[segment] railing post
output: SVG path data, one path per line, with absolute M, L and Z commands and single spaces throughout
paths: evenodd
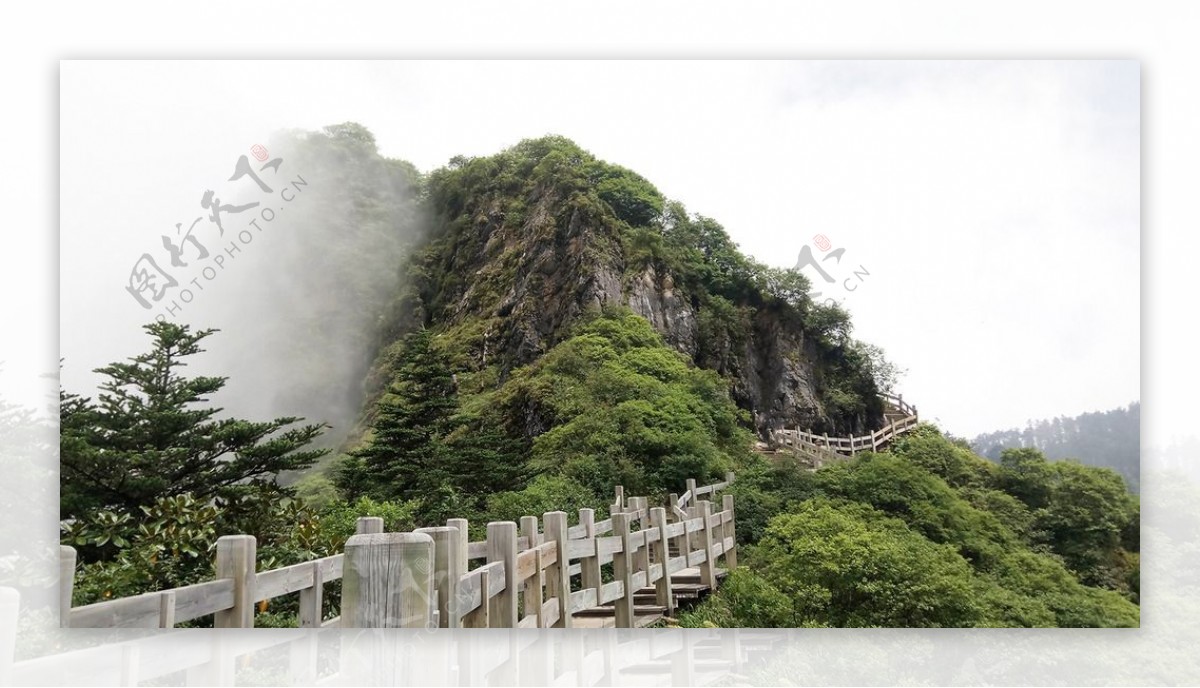
M 384 532 L 384 522 L 382 517 L 359 517 L 356 522 L 356 534 L 376 534 Z
M 615 494 L 615 498 L 612 511 L 614 513 L 624 511 L 625 506 L 624 489 L 622 485 L 617 485 L 614 490 Z
M 175 590 L 167 590 L 160 593 L 159 618 L 159 628 L 164 629 L 169 629 L 175 627 L 176 601 Z
M 556 511 L 544 514 L 543 519 L 544 536 L 547 541 L 553 541 L 557 543 L 555 563 L 546 568 L 546 589 L 549 596 L 558 600 L 559 612 L 558 618 L 551 627 L 558 628 L 571 628 L 573 624 L 570 613 L 571 599 L 568 551 L 568 528 L 566 512 Z M 599 580 L 599 571 L 597 567 L 597 584 Z M 593 511 L 588 509 L 589 514 Z
M 60 546 L 59 587 L 59 602 L 60 628 L 69 628 L 72 604 L 74 579 L 77 559 L 77 551 L 71 546 Z
M 256 541 L 254 536 L 246 535 L 221 536 L 217 541 L 215 574 L 218 579 L 232 579 L 234 583 L 234 602 L 232 608 L 218 612 L 214 615 L 214 628 L 252 628 L 254 620 L 254 606 L 256 602 Z
M 726 549 L 724 554 L 727 568 L 732 569 L 737 567 L 737 544 L 735 526 L 734 499 L 733 495 L 728 494 L 723 495 L 722 510 L 730 512 L 730 519 L 724 526 L 722 530 L 723 545 Z
M 424 533 L 376 533 L 354 535 L 346 542 L 343 575 L 342 624 L 343 628 L 429 628 L 435 596 L 432 537 Z
M 433 542 L 433 557 L 434 585 L 436 590 L 438 615 L 438 626 L 444 628 L 458 628 L 459 624 L 457 604 L 458 584 L 466 569 L 465 562 L 460 557 L 461 549 L 459 545 L 460 532 L 458 528 L 450 526 L 420 528 L 414 532 L 428 534 Z
M 543 584 L 542 570 L 538 569 L 522 585 L 522 589 L 524 604 L 524 616 L 541 616 L 541 603 Z M 528 549 L 534 549 L 541 544 L 538 528 L 538 519 L 534 516 L 523 516 L 520 520 L 520 535 L 526 539 Z
M 642 544 L 637 553 L 632 559 L 633 565 L 633 573 L 644 572 L 647 586 L 652 585 L 653 581 L 651 578 L 653 560 L 652 557 L 652 548 L 653 542 L 643 534 L 642 537 Z M 646 514 L 640 521 L 639 531 L 648 531 L 651 527 L 650 522 L 649 511 L 647 510 Z
M 697 492 L 697 481 L 693 478 L 687 478 L 686 483 L 687 491 L 689 495 L 689 503 L 695 504 L 698 498 Z
M 686 527 L 686 521 L 696 518 L 699 510 L 698 502 L 693 500 L 690 505 L 683 510 L 684 512 L 682 519 L 685 523 L 685 528 L 681 541 L 685 558 L 685 567 L 691 567 L 690 561 L 691 553 L 697 549 L 697 542 L 700 536 L 697 532 L 691 531 Z
M 614 535 L 620 538 L 622 547 L 619 552 L 614 553 L 614 578 L 623 583 L 623 595 L 614 601 L 615 607 L 615 628 L 634 628 L 634 612 L 632 582 L 632 560 L 630 534 L 630 519 L 628 514 L 620 513 L 612 515 Z
M 488 595 L 490 584 L 489 577 L 490 573 L 488 569 L 482 569 L 477 575 L 479 579 L 481 599 L 480 605 L 475 609 L 463 616 L 461 622 L 461 627 L 466 628 L 486 628 L 490 627 Z
M 460 534 L 458 539 L 459 555 L 459 561 L 465 574 L 469 565 L 468 558 L 469 532 L 469 520 L 462 518 L 452 518 L 447 521 L 447 527 L 453 527 L 459 530 Z
M 584 526 L 585 532 L 585 539 L 591 543 L 593 554 L 589 556 L 580 557 L 581 589 L 593 589 L 597 597 L 597 604 L 599 604 L 599 597 L 602 584 L 601 567 L 599 563 L 599 558 L 595 553 L 596 532 L 594 518 L 594 510 L 589 508 L 580 509 L 580 524 Z
M 312 586 L 301 590 L 299 604 L 299 628 L 320 628 L 323 620 L 323 577 L 320 562 L 312 562 L 311 567 L 313 582 Z
M 700 566 L 700 574 L 701 584 L 715 591 L 716 585 L 716 566 L 713 560 L 713 530 L 709 522 L 711 514 L 711 501 L 703 500 L 697 503 L 697 511 L 702 520 L 702 529 L 700 533 L 700 541 L 705 554 L 704 560 Z
M 490 522 L 487 527 L 487 561 L 490 563 L 498 561 L 503 563 L 505 584 L 504 590 L 491 599 L 489 612 L 491 627 L 515 628 L 518 622 L 516 561 L 517 555 L 517 525 L 513 522 Z
M 654 548 L 657 560 L 661 566 L 661 575 L 655 583 L 656 603 L 665 608 L 666 617 L 674 617 L 675 607 L 675 602 L 670 583 L 670 573 L 669 569 L 670 551 L 669 540 L 667 532 L 668 522 L 665 508 L 657 507 L 650 510 L 650 520 L 653 527 L 658 529 L 659 535 Z

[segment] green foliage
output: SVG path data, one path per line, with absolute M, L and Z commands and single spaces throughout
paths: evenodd
M 808 310 L 805 320 L 806 331 L 825 347 L 829 349 L 833 349 L 848 344 L 851 340 L 852 327 L 849 313 L 837 304 L 816 303 Z
M 781 628 L 818 625 L 812 623 L 804 624 L 797 618 L 791 598 L 766 579 L 744 565 L 730 571 L 717 590 L 697 606 L 681 613 L 678 620 L 681 627 L 688 628 L 718 627 L 725 628 L 746 627 L 769 628 Z
M 625 168 L 593 159 L 585 168 L 585 174 L 599 197 L 610 206 L 618 217 L 632 227 L 645 227 L 655 222 L 663 212 L 664 199 L 660 192 L 641 176 Z
M 1116 555 L 1121 548 L 1123 535 L 1136 516 L 1136 506 L 1119 475 L 1112 470 L 1090 467 L 1071 461 L 1054 462 L 1055 473 L 1050 503 L 1043 509 L 1036 512 L 1037 528 L 1044 532 L 1051 549 L 1063 557 L 1069 567 L 1078 572 L 1084 583 L 1107 587 L 1120 587 L 1122 583 L 1121 561 Z
M 746 375 L 747 345 L 759 338 L 774 341 L 781 326 L 793 335 L 802 330 L 817 345 L 793 352 L 810 359 L 819 374 L 818 393 L 830 433 L 860 432 L 880 419 L 883 411 L 875 393 L 893 386 L 900 371 L 883 357 L 880 350 L 849 338 L 849 317 L 842 309 L 811 303 L 809 280 L 797 270 L 766 266 L 743 254 L 718 221 L 689 213 L 681 203 L 668 201 L 644 178 L 624 168 L 599 160 L 561 135 L 529 139 L 490 157 L 458 158 L 429 176 L 428 208 L 439 229 L 410 269 L 425 320 L 458 326 L 465 316 L 497 322 L 491 353 L 479 357 L 498 361 L 500 378 L 567 337 L 580 309 L 564 294 L 564 279 L 579 278 L 578 271 L 622 272 L 626 285 L 651 277 L 686 301 L 697 317 L 695 364 L 727 374 Z M 554 260 L 570 266 L 573 274 L 567 278 L 545 263 L 546 248 L 554 247 Z M 550 313 L 535 313 L 548 295 Z M 758 399 L 739 399 L 744 406 L 760 404 Z M 523 346 L 496 346 L 514 340 Z M 537 337 L 530 337 L 530 325 L 537 328 Z
M 972 568 L 950 547 L 933 543 L 910 530 L 898 520 L 887 518 L 862 505 L 838 504 L 820 499 L 807 502 L 793 512 L 773 519 L 755 555 L 764 562 L 760 573 L 782 590 L 789 590 L 800 618 L 807 620 L 828 619 L 831 625 L 846 627 L 884 626 L 894 627 L 974 626 L 984 619 L 983 610 L 974 594 Z
M 287 416 L 266 423 L 216 417 L 223 409 L 205 405 L 209 397 L 222 389 L 227 378 L 203 376 L 188 378 L 179 373 L 188 358 L 202 352 L 200 343 L 215 330 L 192 332 L 188 326 L 158 322 L 143 327 L 153 340 L 151 350 L 122 363 L 114 363 L 95 371 L 105 377 L 97 403 L 62 391 L 61 422 L 61 518 L 85 518 L 103 510 L 135 515 L 164 496 L 190 495 L 201 500 L 288 492 L 275 482 L 280 472 L 307 468 L 328 451 L 303 449 L 320 435 L 323 425 L 288 427 L 302 419 Z
M 524 474 L 524 463 L 518 457 L 519 443 L 483 417 L 461 413 L 457 387 L 448 352 L 434 346 L 432 331 L 422 330 L 408 335 L 396 365 L 395 377 L 388 393 L 376 405 L 371 435 L 365 445 L 351 452 L 335 469 L 333 481 L 348 496 L 369 496 L 381 500 L 416 500 L 421 506 L 421 520 L 437 522 L 447 513 L 461 506 L 469 508 L 489 493 L 518 485 Z
M 362 517 L 379 517 L 383 519 L 385 532 L 406 532 L 418 527 L 416 519 L 417 507 L 416 502 L 399 502 L 377 501 L 367 497 L 361 497 L 353 501 L 342 501 L 332 504 L 322 511 L 319 519 L 321 528 L 328 540 L 328 549 L 334 552 L 341 551 L 346 540 L 355 534 L 357 520 Z
M 1054 469 L 1038 450 L 1030 448 L 1016 448 L 1003 451 L 1000 462 L 1002 469 L 1000 477 L 1000 486 L 1007 492 L 1019 499 L 1032 509 L 1045 508 L 1051 502 Z
M 740 425 L 742 415 L 733 404 L 723 381 L 712 373 L 688 366 L 685 358 L 669 349 L 646 321 L 626 311 L 613 311 L 597 315 L 531 367 L 517 371 L 495 396 L 499 406 L 510 420 L 540 418 L 546 429 L 534 438 L 530 461 L 535 470 L 565 475 L 597 495 L 609 495 L 617 483 L 634 493 L 659 493 L 675 490 L 689 478 L 716 478 L 731 466 L 734 458 L 745 456 L 751 437 Z
M 886 454 L 867 454 L 817 472 L 824 494 L 868 505 L 886 514 L 898 517 L 932 542 L 949 544 L 965 558 L 981 569 L 988 569 L 1014 543 L 1015 537 L 991 514 L 974 508 L 940 478 L 903 459 Z
M 788 625 L 875 626 L 905 625 L 1115 627 L 1137 626 L 1139 578 L 1136 548 L 1136 501 L 1122 501 L 1119 481 L 1111 473 L 1068 463 L 1065 476 L 1043 471 L 1038 455 L 1025 452 L 1009 457 L 1015 475 L 983 459 L 929 425 L 922 425 L 894 444 L 889 453 L 866 454 L 811 472 L 792 460 L 750 461 L 738 467 L 737 481 L 730 487 L 737 508 L 739 541 L 750 569 L 789 599 L 795 614 Z M 719 591 L 684 622 L 688 625 L 760 625 L 733 613 Z M 1004 488 L 1035 497 L 1042 506 L 1033 509 Z M 1094 525 L 1096 530 L 1080 532 L 1084 524 Z M 1073 561 L 1092 562 L 1084 569 Z
M 212 580 L 215 546 L 219 535 L 238 533 L 254 535 L 257 542 L 257 567 L 263 571 L 341 553 L 348 538 L 354 534 L 359 516 L 382 516 L 387 530 L 397 533 L 417 528 L 417 503 L 376 502 L 365 497 L 353 502 L 336 502 L 316 510 L 295 499 L 283 498 L 267 503 L 254 500 L 219 501 L 205 504 L 188 494 L 161 498 L 137 519 L 104 511 L 86 519 L 64 524 L 62 542 L 84 550 L 97 549 L 102 556 L 82 565 L 75 576 L 74 602 L 76 606 Z M 297 601 L 294 595 L 276 600 L 256 615 L 256 626 L 293 627 Z M 340 589 L 335 583 L 326 598 L 327 615 L 336 612 Z
M 594 508 L 598 506 L 596 496 L 582 485 L 566 477 L 557 475 L 543 475 L 536 478 L 523 490 L 503 492 L 490 496 L 487 501 L 486 518 L 491 521 L 517 521 L 524 516 L 536 516 L 540 519 L 544 513 L 555 511 L 563 511 L 570 515 L 583 508 Z M 606 516 L 602 513 L 597 516 L 602 519 Z
M 1120 474 L 1132 492 L 1137 493 L 1139 488 L 1140 456 L 1140 403 L 1135 402 L 1127 406 L 1106 411 L 1085 413 L 1075 417 L 1060 417 L 1028 423 L 1025 428 L 1015 428 L 979 435 L 970 442 L 981 456 L 999 462 L 1002 451 L 1012 448 L 1036 448 L 1051 460 L 1074 458 L 1088 465 L 1113 469 Z
M 941 478 L 954 488 L 977 487 L 995 484 L 998 472 L 995 465 L 980 458 L 967 449 L 947 440 L 935 427 L 927 423 L 922 423 L 899 438 L 892 447 L 892 452 L 925 470 Z
M 348 494 L 369 496 L 379 499 L 409 499 L 427 494 L 446 482 L 450 456 L 442 440 L 453 429 L 452 420 L 457 407 L 453 378 L 445 357 L 432 347 L 432 332 L 422 330 L 405 337 L 404 353 L 389 392 L 376 406 L 371 439 L 365 446 L 355 450 L 335 474 L 335 483 Z
M 75 546 L 85 561 L 77 576 L 73 595 L 75 606 L 156 590 L 193 584 L 211 577 L 211 553 L 216 543 L 221 510 L 185 494 L 161 498 L 152 505 L 141 508 L 138 519 L 128 513 L 101 512 L 63 525 L 62 543 Z
M 747 544 L 759 541 L 765 533 L 768 522 L 775 516 L 788 511 L 805 500 L 821 494 L 817 475 L 795 457 L 789 456 L 778 456 L 769 461 L 756 456 L 755 459 L 737 467 L 735 481 L 728 491 L 735 499 L 737 519 L 736 533 L 740 543 Z
M 335 484 L 324 472 L 310 472 L 304 476 L 292 486 L 298 499 L 314 508 L 319 510 L 331 505 L 340 498 L 340 494 Z
M 1066 563 L 1085 583 L 1130 592 L 1130 580 L 1136 580 L 1136 574 L 1128 568 L 1135 560 L 1125 556 L 1126 547 L 1136 549 L 1139 541 L 1134 534 L 1139 517 L 1138 500 L 1128 492 L 1122 479 L 1114 470 L 1087 466 L 1074 461 L 1049 462 L 1040 451 L 1030 448 L 1005 449 L 1001 455 L 999 485 L 1026 505 L 1032 514 L 1035 539 L 1063 558 Z

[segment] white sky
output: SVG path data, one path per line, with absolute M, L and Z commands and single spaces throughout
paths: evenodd
M 1026 420 L 1111 408 L 1139 399 L 1139 69 L 1136 62 L 575 62 L 186 62 L 65 62 L 61 70 L 61 349 L 66 387 L 79 390 L 95 381 L 85 371 L 143 350 L 144 312 L 123 289 L 131 264 L 142 252 L 158 250 L 158 235 L 197 215 L 199 194 L 229 176 L 233 160 L 278 128 L 312 129 L 353 119 L 373 130 L 383 154 L 408 159 L 427 172 L 457 154 L 488 155 L 523 138 L 550 133 L 566 135 L 600 157 L 636 170 L 691 210 L 717 218 L 746 252 L 771 265 L 793 266 L 800 248 L 821 232 L 846 251 L 839 278 L 861 264 L 871 274 L 846 299 L 860 337 L 882 346 L 907 373 L 899 388 L 929 417 L 960 436 L 1023 424 Z

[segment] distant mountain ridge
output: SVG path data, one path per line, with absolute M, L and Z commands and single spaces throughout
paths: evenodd
M 1138 493 L 1140 488 L 1140 402 L 1133 402 L 1127 406 L 1106 411 L 1090 412 L 1073 417 L 1059 417 L 1028 422 L 1024 429 L 1016 428 L 977 435 L 970 443 L 975 452 L 997 462 L 1005 448 L 1024 447 L 1038 448 L 1051 460 L 1075 459 L 1084 464 L 1112 469 L 1122 476 L 1132 492 Z

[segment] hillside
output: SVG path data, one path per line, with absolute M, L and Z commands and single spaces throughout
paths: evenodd
M 998 462 L 1004 449 L 1026 447 L 1036 448 L 1052 460 L 1076 459 L 1088 465 L 1112 469 L 1121 475 L 1133 493 L 1139 492 L 1140 456 L 1140 402 L 1134 402 L 1128 406 L 1107 411 L 1086 413 L 1073 417 L 1058 417 L 1049 420 L 1031 421 L 1023 429 L 1015 428 L 982 434 L 971 440 L 971 446 L 981 455 Z
M 775 428 L 802 426 L 836 434 L 864 431 L 882 418 L 873 359 L 850 336 L 846 314 L 813 304 L 807 298 L 807 281 L 796 272 L 769 268 L 740 253 L 722 227 L 712 219 L 689 215 L 681 204 L 668 201 L 648 181 L 630 170 L 600 161 L 563 137 L 528 140 L 494 156 L 456 160 L 428 176 L 428 214 L 433 218 L 428 243 L 414 256 L 405 311 L 396 332 L 424 326 L 447 330 L 473 371 L 490 370 L 502 381 L 512 369 L 533 362 L 566 337 L 581 315 L 607 307 L 624 306 L 649 321 L 670 347 L 686 355 L 690 361 L 731 381 L 734 401 L 750 413 L 755 431 L 762 437 Z
M 291 136 L 292 155 L 343 184 L 323 187 L 337 213 L 315 214 L 297 227 L 321 265 L 286 318 L 268 314 L 233 337 L 258 337 L 287 375 L 258 393 L 293 401 L 308 420 L 289 415 L 265 423 L 217 416 L 225 377 L 185 377 L 183 359 L 203 354 L 202 340 L 227 334 L 170 323 L 149 324 L 150 352 L 98 371 L 108 378 L 99 401 L 62 391 L 63 541 L 80 549 L 75 602 L 82 604 L 211 579 L 210 550 L 222 533 L 254 534 L 262 565 L 280 566 L 339 553 L 360 515 L 382 516 L 389 530 L 406 530 L 465 517 L 476 534 L 490 522 L 609 504 L 616 487 L 657 501 L 694 479 L 705 485 L 732 473 L 740 563 L 716 592 L 672 622 L 688 626 L 1136 626 L 1139 622 L 1139 505 L 1117 473 L 1072 462 L 1050 462 L 1035 449 L 1008 450 L 992 463 L 928 424 L 916 425 L 890 445 L 814 469 L 784 453 L 763 455 L 751 448 L 785 426 L 844 436 L 868 433 L 884 421 L 879 392 L 894 383 L 894 370 L 879 348 L 855 340 L 847 313 L 813 303 L 806 278 L 794 271 L 770 268 L 743 254 L 715 220 L 690 214 L 633 171 L 599 160 L 564 137 L 529 139 L 492 156 L 455 159 L 428 174 L 380 155 L 367 128 L 351 123 Z M 256 625 L 295 625 L 298 599 L 257 610 Z M 323 423 L 344 419 L 350 429 L 322 439 Z M 337 593 L 331 590 L 323 613 L 336 614 Z M 280 476 L 308 471 L 293 489 Z

